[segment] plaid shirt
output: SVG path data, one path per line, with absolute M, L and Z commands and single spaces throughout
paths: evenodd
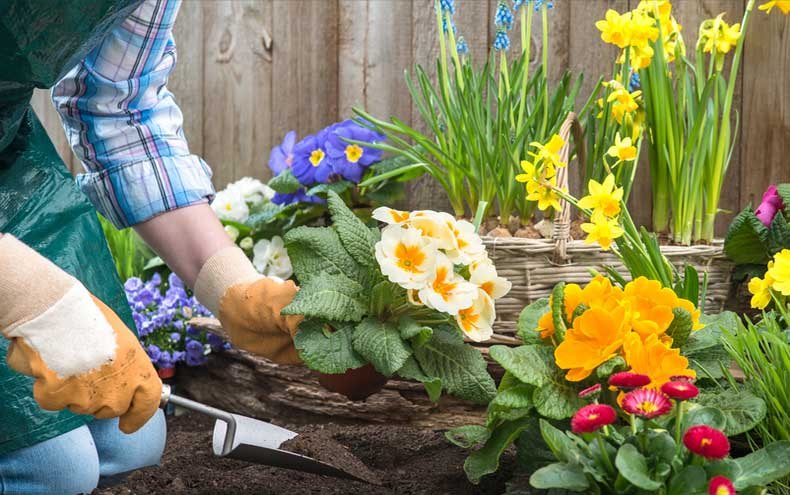
M 127 227 L 147 220 L 161 213 L 211 199 L 214 191 L 211 181 L 211 170 L 201 158 L 190 153 L 182 128 L 182 113 L 166 87 L 168 77 L 176 63 L 176 47 L 171 34 L 181 0 L 145 0 L 133 14 L 115 29 L 52 89 L 52 99 L 61 117 L 70 145 L 88 172 L 77 177 L 78 185 L 103 215 L 119 227 Z

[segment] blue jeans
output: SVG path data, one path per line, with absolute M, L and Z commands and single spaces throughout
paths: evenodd
M 86 425 L 41 443 L 0 456 L 0 494 L 71 494 L 89 493 L 98 486 L 107 486 L 122 481 L 126 474 L 137 469 L 158 464 L 164 449 L 166 433 L 165 417 L 162 411 L 158 411 L 138 432 L 128 435 L 118 430 L 118 419 L 96 420 Z

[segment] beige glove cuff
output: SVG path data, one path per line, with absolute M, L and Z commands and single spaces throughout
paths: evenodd
M 29 321 L 40 315 L 62 298 L 73 286 L 78 285 L 78 281 L 63 271 L 50 261 L 39 254 L 11 235 L 5 233 L 0 239 L 0 331 L 7 335 L 12 329 Z
M 234 246 L 222 249 L 209 258 L 199 272 L 194 289 L 197 299 L 212 312 L 215 316 L 219 317 L 220 302 L 229 288 L 240 283 L 250 283 L 265 277 L 257 272 L 251 262 L 240 248 Z

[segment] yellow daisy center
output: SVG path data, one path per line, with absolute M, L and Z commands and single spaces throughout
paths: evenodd
M 656 404 L 650 401 L 645 401 L 639 404 L 639 409 L 647 413 L 651 413 L 656 411 L 658 408 Z

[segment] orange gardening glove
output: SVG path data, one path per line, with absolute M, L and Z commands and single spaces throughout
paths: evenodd
M 119 428 L 127 434 L 136 431 L 155 413 L 159 405 L 162 383 L 136 337 L 112 310 L 96 298 L 77 280 L 7 233 L 0 238 L 0 333 L 11 341 L 7 355 L 8 367 L 34 378 L 33 394 L 35 399 L 44 410 L 68 409 L 76 413 L 92 415 L 100 419 L 119 417 Z
M 280 311 L 291 302 L 298 290 L 293 282 L 260 275 L 253 266 L 242 250 L 235 246 L 223 249 L 212 256 L 201 269 L 195 285 L 196 298 L 219 319 L 234 346 L 265 357 L 281 364 L 295 364 L 301 362 L 292 342 L 302 316 L 281 316 Z

